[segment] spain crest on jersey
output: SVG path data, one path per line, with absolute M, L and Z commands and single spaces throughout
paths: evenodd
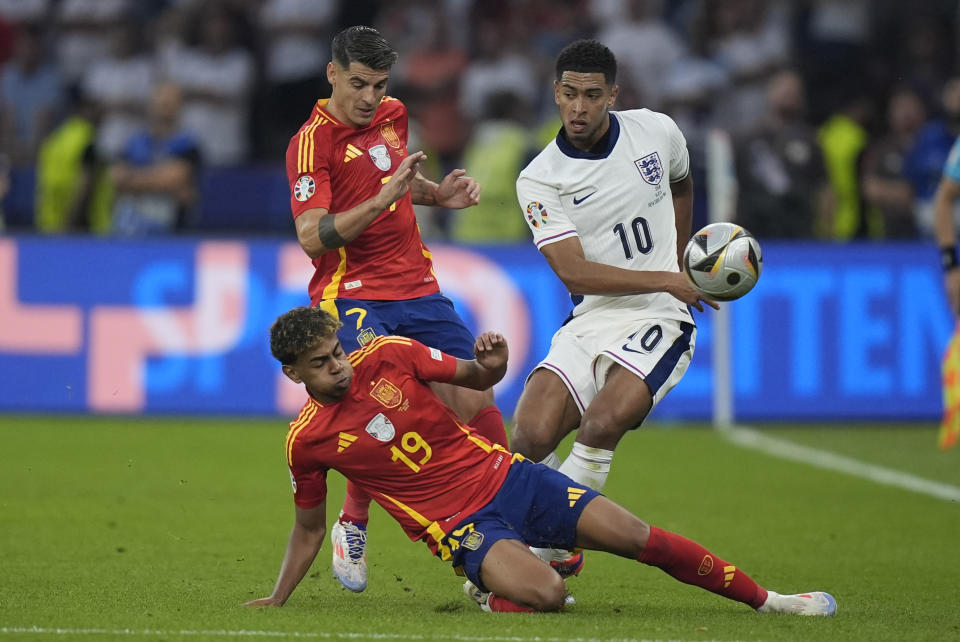
M 374 399 L 387 408 L 393 408 L 399 406 L 402 400 L 402 392 L 396 385 L 382 377 L 369 393 Z
M 308 175 L 303 175 L 299 177 L 294 185 L 293 190 L 294 197 L 301 202 L 307 201 L 315 192 L 316 185 L 314 179 Z
M 373 161 L 378 168 L 383 171 L 388 171 L 392 165 L 392 161 L 388 150 L 385 145 L 376 145 L 368 150 Z
M 400 145 L 400 139 L 395 131 L 392 120 L 381 124 L 380 131 L 382 136 L 391 147 L 399 149 Z
M 644 181 L 654 186 L 659 185 L 663 177 L 664 173 L 663 167 L 658 152 L 654 152 L 635 161 L 636 166 L 640 172 Z

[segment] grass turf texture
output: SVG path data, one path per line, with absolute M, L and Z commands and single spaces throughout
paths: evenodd
M 569 583 L 578 603 L 561 615 L 484 615 L 460 593 L 462 581 L 420 543 L 410 543 L 386 513 L 374 507 L 370 529 L 370 587 L 358 596 L 340 588 L 330 573 L 328 540 L 310 573 L 283 609 L 248 609 L 240 604 L 271 592 L 294 515 L 283 455 L 284 421 L 164 420 L 0 416 L 0 640 L 198 640 L 311 638 L 315 639 L 484 640 L 619 639 L 726 640 L 938 640 L 960 638 L 960 610 L 955 606 L 960 505 L 771 457 L 729 444 L 710 429 L 649 429 L 626 437 L 618 450 L 606 493 L 650 522 L 696 539 L 770 588 L 784 592 L 827 589 L 838 599 L 838 616 L 832 619 L 761 616 L 745 607 L 676 581 L 654 568 L 599 553 L 589 554 L 585 573 Z M 955 485 L 960 485 L 960 449 L 942 454 L 935 449 L 935 429 L 931 428 L 773 428 L 769 433 Z M 342 478 L 332 474 L 327 519 L 333 519 L 342 497 Z

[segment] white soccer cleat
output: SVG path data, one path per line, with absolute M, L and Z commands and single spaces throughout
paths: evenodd
M 332 568 L 334 576 L 347 589 L 354 592 L 361 592 L 367 587 L 367 565 L 365 553 L 366 541 L 366 526 L 348 522 L 344 523 L 337 520 L 332 527 L 330 535 L 333 549 L 332 554 Z
M 833 616 L 836 612 L 836 601 L 830 594 L 823 592 L 814 592 L 786 595 L 782 595 L 772 591 L 768 591 L 768 597 L 765 603 L 756 610 L 762 613 L 783 613 L 812 616 Z
M 488 604 L 490 593 L 482 591 L 475 585 L 470 580 L 466 580 L 463 586 L 464 593 L 480 607 L 484 612 L 492 612 Z

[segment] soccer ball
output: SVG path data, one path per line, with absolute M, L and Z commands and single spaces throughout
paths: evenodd
M 720 222 L 707 225 L 692 236 L 685 249 L 683 260 L 683 270 L 695 288 L 709 298 L 722 301 L 736 300 L 746 294 L 755 286 L 762 270 L 762 255 L 759 243 L 747 230 L 737 224 L 726 222 Z

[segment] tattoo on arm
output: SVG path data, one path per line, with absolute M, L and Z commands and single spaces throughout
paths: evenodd
M 335 227 L 334 221 L 335 215 L 331 214 L 327 214 L 320 217 L 318 225 L 318 235 L 320 240 L 326 248 L 331 249 L 342 247 L 348 243 L 338 232 Z

